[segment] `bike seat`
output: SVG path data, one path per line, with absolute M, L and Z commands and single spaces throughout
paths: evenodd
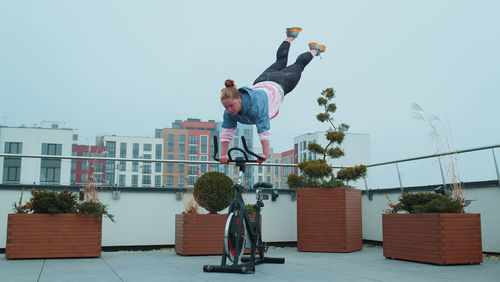
M 254 184 L 254 188 L 273 188 L 273 184 L 272 184 L 268 182 L 258 182 Z

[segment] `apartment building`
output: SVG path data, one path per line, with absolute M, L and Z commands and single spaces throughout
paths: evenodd
M 114 158 L 133 159 L 142 159 L 142 161 L 105 161 L 105 166 L 104 181 L 109 184 L 121 186 L 142 187 L 160 187 L 164 186 L 162 175 L 163 170 L 161 162 L 156 162 L 146 161 L 153 159 L 161 160 L 163 157 L 163 139 L 150 137 L 140 137 L 118 136 L 98 136 L 96 140 L 96 145 L 102 147 L 106 147 L 106 157 Z
M 172 128 L 156 129 L 156 136 L 163 140 L 165 150 L 162 158 L 170 160 L 208 161 L 212 159 L 211 152 L 213 152 L 213 136 L 217 135 L 216 124 L 215 120 L 201 121 L 200 119 L 190 118 L 184 121 L 178 119 L 172 123 Z M 198 177 L 211 170 L 218 170 L 218 165 L 177 163 L 166 163 L 164 167 L 164 182 L 167 187 L 193 187 Z
M 29 155 L 41 155 L 70 156 L 72 153 L 72 145 L 78 141 L 78 136 L 75 130 L 63 127 L 64 123 L 60 122 L 52 122 L 44 121 L 39 126 L 27 127 L 16 127 L 0 126 L 0 149 L 3 153 Z M 5 157 L 7 158 L 0 158 L 0 178 L 3 184 L 36 184 L 59 185 L 70 185 L 71 160 L 65 159 L 35 158 Z

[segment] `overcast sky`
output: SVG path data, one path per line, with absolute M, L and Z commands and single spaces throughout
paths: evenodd
M 336 88 L 338 109 L 335 120 L 351 125 L 350 132 L 370 134 L 372 163 L 435 153 L 437 149 L 428 134 L 429 128 L 424 123 L 413 118 L 411 105 L 417 102 L 427 113 L 439 116 L 451 133 L 455 150 L 500 143 L 499 109 L 500 63 L 500 1 L 472 0 L 366 1 L 194 1 L 190 0 L 180 1 L 51 1 L 1 0 L 0 8 L 0 124 L 10 126 L 30 126 L 44 120 L 65 122 L 67 127 L 80 129 L 80 143 L 93 142 L 96 135 L 109 134 L 132 136 L 154 136 L 154 129 L 168 127 L 177 119 L 195 118 L 221 120 L 223 111 L 219 98 L 225 79 L 233 78 L 238 86 L 250 85 L 263 70 L 274 61 L 276 49 L 285 37 L 284 27 L 299 26 L 305 28 L 291 48 L 289 62 L 308 49 L 307 43 L 314 41 L 325 44 L 328 48 L 321 58 L 315 58 L 306 69 L 298 86 L 285 99 L 278 117 L 272 121 L 272 147 L 279 152 L 293 149 L 293 136 L 328 129 L 314 118 L 320 109 L 315 102 L 322 89 L 330 87 Z

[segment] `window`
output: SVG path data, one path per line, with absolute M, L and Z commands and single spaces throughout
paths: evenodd
M 41 162 L 40 179 L 40 184 L 46 184 L 50 185 L 52 184 L 56 185 L 60 184 L 61 160 L 59 159 L 52 159 L 42 158 Z M 54 144 L 42 143 L 42 155 L 61 155 L 62 151 L 62 144 Z
M 271 183 L 271 176 L 267 176 L 266 178 L 266 182 Z
M 185 140 L 186 136 L 184 135 L 179 135 L 179 151 L 180 153 L 184 153 L 185 151 Z
M 258 181 L 261 182 L 263 181 L 263 176 L 258 176 Z
M 142 168 L 142 173 L 145 174 L 151 174 L 151 163 L 148 163 L 144 162 Z
M 42 155 L 61 155 L 62 153 L 62 144 L 51 144 L 43 143 L 42 146 Z
M 208 154 L 208 136 L 204 135 L 203 135 L 201 136 L 200 137 L 200 153 L 203 154 Z
M 148 151 L 148 152 L 152 151 L 152 144 L 150 144 L 144 143 L 143 146 L 143 151 Z
M 132 175 L 132 185 L 133 187 L 137 187 L 138 185 L 138 175 Z
M 89 161 L 87 160 L 83 160 L 81 161 L 82 163 L 82 170 L 86 171 L 87 169 L 88 171 L 88 165 Z M 82 156 L 88 157 L 89 153 L 88 155 L 88 152 L 84 152 L 83 151 Z
M 142 171 L 143 174 L 151 174 L 151 163 L 149 162 L 143 162 Z M 143 159 L 151 159 L 152 155 L 150 154 L 144 154 L 143 157 Z
M 156 175 L 155 178 L 155 187 L 161 187 L 162 183 L 161 177 L 162 179 L 161 175 Z
M 70 183 L 73 184 L 77 183 L 76 182 L 76 173 L 71 173 Z
M 126 162 L 124 161 L 120 161 L 119 166 L 119 170 L 122 171 L 126 171 Z
M 21 154 L 22 152 L 22 143 L 20 142 L 5 142 L 5 153 L 10 154 Z
M 179 163 L 178 166 L 178 173 L 184 173 L 185 164 L 183 163 Z M 182 155 L 179 155 L 178 158 L 179 160 L 183 160 L 186 158 Z
M 166 186 L 168 187 L 172 187 L 173 185 L 173 176 L 169 175 L 166 177 Z
M 103 163 L 101 162 L 97 163 L 95 163 L 93 164 L 94 168 L 94 172 L 98 172 L 102 173 L 103 171 Z
M 184 176 L 178 176 L 178 180 L 177 185 L 180 187 L 184 186 Z
M 206 164 L 200 164 L 200 174 L 204 174 L 208 171 L 207 170 L 208 165 Z M 207 161 L 208 159 L 208 157 L 206 156 L 200 156 L 200 161 Z
M 107 183 L 112 185 L 115 184 L 115 175 L 113 171 L 109 172 L 106 172 L 105 175 L 106 184 Z
M 106 141 L 106 146 L 107 156 L 110 157 L 114 158 L 116 155 L 116 142 L 112 141 Z
M 119 186 L 125 186 L 125 178 L 126 176 L 122 174 L 120 174 L 119 177 Z
M 4 162 L 3 179 L 3 183 L 6 184 L 19 184 L 20 182 L 21 160 L 20 158 L 5 158 Z
M 120 143 L 120 158 L 126 158 L 127 150 L 127 144 L 125 143 Z
M 258 173 L 262 173 L 263 171 L 263 170 L 262 166 L 258 166 Z
M 189 154 L 193 155 L 197 155 L 198 151 L 198 143 L 197 136 L 189 136 Z
M 157 173 L 161 173 L 162 171 L 162 164 L 158 162 L 156 163 L 155 164 L 155 172 Z
M 133 143 L 133 147 L 132 158 L 139 158 L 139 143 Z
M 16 158 L 4 157 L 3 183 L 8 184 L 16 184 L 20 183 L 21 159 L 22 158 Z M 5 153 L 12 154 L 22 154 L 22 142 L 5 142 Z
M 271 166 L 266 166 L 266 173 L 271 173 Z
M 87 183 L 87 174 L 86 173 L 82 173 L 81 176 L 81 183 Z
M 134 172 L 138 172 L 139 165 L 137 161 L 133 161 L 135 162 L 132 162 L 132 171 Z
M 162 159 L 162 144 L 156 144 L 155 147 L 155 159 Z
M 77 168 L 77 161 L 76 159 L 72 159 L 71 162 L 71 170 L 76 170 Z
M 74 141 L 78 141 L 78 134 L 73 134 L 72 140 Z
M 150 186 L 151 184 L 151 176 L 149 175 L 143 175 L 142 178 L 142 185 L 145 186 Z
M 167 139 L 167 151 L 170 152 L 174 152 L 174 135 L 172 134 L 168 134 Z
M 188 184 L 189 186 L 193 186 L 195 184 L 196 180 L 196 176 L 188 176 Z
M 172 162 L 168 162 L 167 165 L 167 172 L 171 173 L 174 172 L 174 164 Z M 174 159 L 173 156 L 174 155 L 168 155 L 167 158 L 168 160 L 172 160 Z

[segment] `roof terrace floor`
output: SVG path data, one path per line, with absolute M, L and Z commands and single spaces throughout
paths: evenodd
M 496 257 L 485 256 L 483 263 L 474 265 L 441 266 L 383 258 L 383 247 L 366 245 L 362 251 L 350 253 L 328 253 L 298 252 L 296 248 L 288 247 L 282 248 L 270 247 L 267 255 L 273 257 L 282 257 L 286 259 L 285 264 L 263 264 L 256 266 L 255 274 L 205 273 L 202 269 L 203 264 L 220 264 L 220 256 L 179 256 L 171 248 L 153 251 L 130 251 L 102 252 L 101 258 L 63 259 L 40 259 L 6 260 L 4 254 L 0 254 L 0 281 L 90 281 L 94 282 L 101 281 L 399 281 L 500 281 L 500 260 Z

